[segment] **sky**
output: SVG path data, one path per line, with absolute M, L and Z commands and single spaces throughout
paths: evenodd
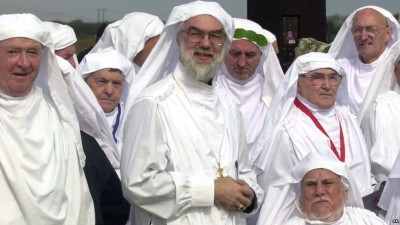
M 165 21 L 174 6 L 189 2 L 192 0 L 0 0 L 0 14 L 17 13 L 21 13 L 25 12 L 34 14 L 43 20 L 57 20 L 67 22 L 78 19 L 87 22 L 102 22 L 104 13 L 104 21 L 112 21 L 120 19 L 126 14 L 132 12 L 146 12 L 157 15 Z M 363 6 L 370 5 L 376 5 L 387 9 L 394 14 L 400 12 L 400 0 L 326 0 L 327 16 L 338 14 L 346 16 L 356 9 Z M 234 17 L 246 18 L 247 14 L 247 0 L 215 0 L 221 4 L 224 9 Z M 291 0 L 294 1 L 302 1 L 300 0 Z

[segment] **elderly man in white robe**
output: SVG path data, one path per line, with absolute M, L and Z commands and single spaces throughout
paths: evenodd
M 40 20 L 32 14 L 12 14 L 0 16 L 0 92 L 0 146 L 0 188 L 2 203 L 0 207 L 0 224 L 16 224 L 20 225 L 29 224 L 95 224 L 93 203 L 83 171 L 85 159 L 81 144 L 78 124 L 72 103 L 69 96 L 68 91 L 55 58 L 51 35 Z
M 232 18 L 215 2 L 197 1 L 174 7 L 158 43 L 139 73 L 146 71 L 146 76 L 154 76 L 150 79 L 143 79 L 147 82 L 166 77 L 148 87 L 138 95 L 128 113 L 124 132 L 130 136 L 124 139 L 121 161 L 121 171 L 124 194 L 128 200 L 136 205 L 134 218 L 137 224 L 232 224 L 245 224 L 244 216 L 256 211 L 263 197 L 263 192 L 256 182 L 256 175 L 250 168 L 246 147 L 246 142 L 240 112 L 235 103 L 228 98 L 223 90 L 212 85 L 212 81 L 232 40 L 234 26 Z
M 340 92 L 346 92 L 346 87 L 341 85 L 341 81 L 346 79 L 346 75 L 333 57 L 325 53 L 312 52 L 298 57 L 289 69 L 283 79 L 279 88 L 275 94 L 270 106 L 262 134 L 267 136 L 259 139 L 262 143 L 257 143 L 265 147 L 258 154 L 253 166 L 262 172 L 258 177 L 259 184 L 264 188 L 265 194 L 264 202 L 271 202 L 275 204 L 263 204 L 260 213 L 258 224 L 282 224 L 287 218 L 286 210 L 291 203 L 286 187 L 276 186 L 278 180 L 282 177 L 287 176 L 294 165 L 311 152 L 317 152 L 326 156 L 346 163 L 355 180 L 362 197 L 366 196 L 374 190 L 375 181 L 372 177 L 369 159 L 364 138 L 356 120 L 347 107 L 336 105 L 336 99 Z
M 244 119 L 247 143 L 249 147 L 249 157 L 251 165 L 255 159 L 252 154 L 258 146 L 254 145 L 262 129 L 269 104 L 283 77 L 283 73 L 278 59 L 275 54 L 271 44 L 266 37 L 265 30 L 258 24 L 250 20 L 234 18 L 235 28 L 235 32 L 231 46 L 217 75 L 214 80 L 214 84 L 220 86 L 225 89 L 238 105 L 242 113 Z
M 382 8 L 375 6 L 366 6 L 356 10 L 346 19 L 332 43 L 328 53 L 335 57 L 346 72 L 348 77 L 347 82 L 342 85 L 348 86 L 349 102 L 337 102 L 340 104 L 348 104 L 352 113 L 357 116 L 362 105 L 372 79 L 378 66 L 382 63 L 384 57 L 387 52 L 387 48 L 399 39 L 400 26 L 398 22 L 390 12 Z
M 93 104 L 97 103 L 95 109 L 98 119 L 98 127 L 107 133 L 102 141 L 112 145 L 112 149 L 105 150 L 107 157 L 120 176 L 120 153 L 118 145 L 123 143 L 116 137 L 117 130 L 122 128 L 122 118 L 125 111 L 125 103 L 128 97 L 129 85 L 127 80 L 135 73 L 132 65 L 128 59 L 118 52 L 109 48 L 96 52 L 87 54 L 83 59 L 78 68 L 78 72 L 85 81 L 86 85 L 79 83 L 76 87 L 83 98 Z M 84 108 L 82 111 L 84 114 L 89 113 Z M 86 115 L 80 115 L 83 117 Z
M 362 208 L 361 198 L 358 194 L 357 188 L 349 172 L 345 163 L 329 158 L 323 157 L 314 153 L 310 153 L 292 169 L 291 174 L 286 182 L 290 183 L 291 191 L 296 197 L 294 216 L 284 225 L 309 225 L 313 224 L 346 225 L 382 225 L 386 224 L 385 222 L 370 211 Z

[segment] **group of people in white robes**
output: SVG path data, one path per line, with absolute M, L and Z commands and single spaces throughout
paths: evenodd
M 0 209 L 0 224 L 98 224 L 101 220 L 101 192 L 106 191 L 94 187 L 101 174 L 108 174 L 96 162 L 108 161 L 113 175 L 118 191 L 131 204 L 130 219 L 123 217 L 121 224 L 259 224 L 395 224 L 400 214 L 399 176 L 398 169 L 400 165 L 398 128 L 400 63 L 399 23 L 387 10 L 374 6 L 363 7 L 353 12 L 343 24 L 328 53 L 309 53 L 298 57 L 284 75 L 277 56 L 276 37 L 253 21 L 232 17 L 216 2 L 195 1 L 174 7 L 165 25 L 157 16 L 139 12 L 129 13 L 119 20 L 108 25 L 98 42 L 78 65 L 75 52 L 76 35 L 71 27 L 53 22 L 43 22 L 32 14 L 0 15 L 0 144 L 0 190 L 4 202 Z M 381 218 L 365 208 L 362 198 L 384 188 L 379 204 Z M 85 169 L 85 152 L 88 156 Z

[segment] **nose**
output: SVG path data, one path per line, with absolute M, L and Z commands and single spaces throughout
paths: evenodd
M 322 184 L 323 183 L 319 183 L 316 185 L 316 189 L 315 192 L 316 196 L 320 197 L 324 195 L 325 193 L 324 188 Z
M 211 46 L 211 42 L 209 38 L 209 36 L 206 32 L 202 38 L 199 43 L 200 45 L 200 47 L 207 48 L 209 48 Z
M 364 40 L 368 39 L 368 34 L 365 28 L 361 31 L 361 35 L 360 36 L 362 40 Z
M 108 82 L 105 86 L 104 92 L 108 95 L 112 95 L 114 91 L 114 88 L 112 82 Z
M 321 86 L 322 88 L 326 89 L 330 89 L 331 88 L 331 84 L 329 78 L 327 77 L 326 76 Z
M 29 61 L 28 61 L 26 53 L 22 52 L 19 55 L 18 64 L 19 66 L 24 67 L 28 67 L 29 65 Z
M 246 59 L 244 55 L 240 55 L 238 59 L 238 66 L 241 67 L 245 67 L 246 63 Z

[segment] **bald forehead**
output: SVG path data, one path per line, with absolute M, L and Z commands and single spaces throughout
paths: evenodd
M 388 25 L 388 23 L 386 17 L 378 11 L 374 9 L 370 8 L 366 8 L 359 11 L 355 14 L 353 19 L 353 23 L 361 22 L 368 19 L 371 20 L 375 20 L 378 24 L 375 25 L 382 25 L 380 26 Z

